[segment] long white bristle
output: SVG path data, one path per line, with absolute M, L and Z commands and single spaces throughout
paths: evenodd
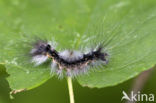
M 45 61 L 49 58 L 47 56 L 43 55 L 36 55 L 38 56 L 34 56 L 32 59 L 32 62 L 36 64 L 34 65 L 37 66 L 45 62 L 47 62 Z
M 77 51 L 72 51 L 66 50 L 59 53 L 59 55 L 64 59 L 70 61 L 76 60 L 82 58 L 83 58 L 83 54 Z
M 51 74 L 55 73 L 58 68 L 57 65 L 57 63 L 53 61 L 51 64 L 51 73 L 49 74 Z

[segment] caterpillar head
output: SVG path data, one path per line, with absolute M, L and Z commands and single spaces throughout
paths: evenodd
M 47 61 L 48 57 L 47 54 L 49 50 L 50 52 L 51 47 L 47 42 L 43 41 L 39 41 L 35 43 L 30 53 L 32 57 L 32 62 L 35 63 L 36 66 L 41 64 Z
M 35 43 L 33 48 L 30 53 L 32 56 L 41 55 L 46 55 L 46 54 L 51 48 L 51 47 L 47 42 L 43 41 L 39 41 Z

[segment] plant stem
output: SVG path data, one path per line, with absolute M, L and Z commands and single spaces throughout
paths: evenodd
M 72 82 L 72 78 L 71 77 L 67 77 L 68 89 L 69 91 L 70 103 L 75 103 L 74 100 L 74 95 Z

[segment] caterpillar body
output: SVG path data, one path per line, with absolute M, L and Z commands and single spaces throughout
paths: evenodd
M 52 47 L 49 42 L 43 41 L 40 41 L 36 42 L 32 49 L 30 53 L 32 57 L 32 62 L 34 62 L 36 66 L 37 66 L 47 61 L 48 57 L 49 58 L 52 60 L 51 67 L 51 73 L 55 73 L 60 77 L 58 78 L 63 78 L 65 74 L 67 76 L 73 77 L 78 76 L 76 75 L 87 73 L 88 70 L 93 66 L 98 66 L 95 64 L 107 64 L 108 62 L 109 61 L 105 58 L 109 55 L 107 53 L 102 51 L 103 48 L 102 45 L 99 45 L 96 49 L 91 51 L 87 53 L 84 53 L 77 51 L 66 50 L 59 52 Z

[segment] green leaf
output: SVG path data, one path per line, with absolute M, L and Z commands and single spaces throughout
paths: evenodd
M 40 85 L 50 78 L 50 68 L 48 65 L 44 65 L 36 67 L 30 62 L 30 58 L 28 54 L 31 48 L 29 44 L 33 42 L 37 37 L 41 38 L 45 38 L 49 40 L 54 40 L 58 43 L 57 48 L 59 50 L 66 48 L 73 49 L 77 49 L 80 47 L 89 47 L 94 45 L 94 43 L 104 42 L 106 51 L 108 52 L 110 56 L 108 64 L 100 69 L 94 71 L 90 71 L 88 75 L 83 75 L 78 77 L 78 81 L 83 85 L 91 87 L 101 87 L 112 86 L 124 81 L 135 76 L 142 71 L 143 71 L 154 66 L 156 62 L 156 50 L 155 46 L 156 42 L 155 28 L 156 24 L 156 4 L 155 0 L 86 0 L 46 0 L 42 1 L 34 0 L 29 1 L 27 0 L 19 1 L 21 0 L 0 0 L 0 29 L 1 27 L 0 36 L 0 64 L 4 64 L 7 69 L 7 71 L 10 75 L 7 79 L 9 83 L 12 90 L 25 89 L 31 89 Z
M 96 87 L 100 88 L 103 87 L 116 85 L 135 76 L 141 72 L 148 69 L 152 67 L 156 64 L 156 47 L 155 49 L 156 41 L 156 33 L 155 35 L 156 29 L 155 30 L 156 22 L 156 5 L 155 7 L 156 2 L 153 0 L 142 0 L 144 1 L 136 0 L 138 1 L 132 0 L 122 0 L 120 1 L 100 1 L 99 3 L 99 7 L 97 7 L 96 11 L 99 15 L 102 14 L 103 16 L 103 22 L 102 24 L 103 28 L 102 33 L 100 38 L 104 40 L 107 44 L 105 48 L 110 53 L 110 57 L 109 64 L 102 68 L 102 69 L 95 72 L 92 72 L 88 75 L 81 76 L 78 80 L 82 85 L 92 87 Z M 87 31 L 94 32 L 92 28 Z M 95 16 L 97 15 L 96 13 Z
M 58 43 L 60 49 L 67 48 L 71 48 L 74 42 L 78 35 L 83 33 L 88 21 L 92 10 L 91 8 L 95 1 L 76 1 L 68 0 L 70 1 L 58 0 L 60 1 L 54 0 L 46 0 L 42 1 L 34 0 L 29 1 L 25 0 L 26 1 L 12 0 L 0 0 L 0 29 L 1 27 L 0 36 L 0 48 L 1 46 L 0 53 L 0 64 L 4 64 L 7 69 L 7 72 L 11 75 L 7 79 L 9 83 L 12 90 L 20 90 L 25 89 L 29 90 L 40 85 L 50 78 L 50 65 L 45 65 L 36 67 L 31 63 L 31 59 L 29 55 L 28 55 L 30 51 L 31 47 L 31 43 L 38 38 L 43 38 L 49 40 L 55 39 Z M 78 17 L 81 16 L 81 18 Z
M 9 85 L 6 79 L 6 78 L 8 75 L 4 66 L 5 65 L 0 65 L 0 103 L 9 103 L 10 100 L 9 95 L 10 90 Z

